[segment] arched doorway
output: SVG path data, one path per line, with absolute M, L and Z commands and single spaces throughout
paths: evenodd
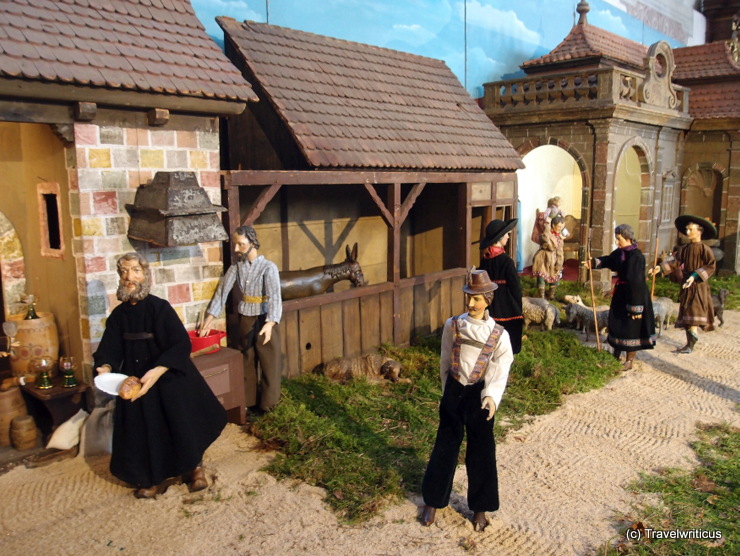
M 617 225 L 626 224 L 631 226 L 641 241 L 647 239 L 639 237 L 640 225 L 641 190 L 645 180 L 649 178 L 649 173 L 644 152 L 640 147 L 630 146 L 623 151 L 616 168 L 613 202 L 612 221 L 612 231 Z M 606 253 L 612 249 L 605 249 Z
M 561 147 L 550 145 L 543 145 L 532 150 L 523 157 L 526 168 L 517 171 L 520 208 L 519 219 L 519 251 L 521 255 L 521 267 L 529 267 L 532 263 L 532 258 L 540 246 L 530 239 L 536 216 L 536 210 L 545 211 L 549 199 L 556 196 L 561 198 L 560 206 L 566 216 L 566 224 L 571 234 L 566 241 L 566 259 L 578 257 L 578 251 L 582 202 L 582 182 L 581 171 L 572 155 Z
M 705 166 L 700 165 L 687 173 L 685 181 L 686 191 L 684 204 L 687 212 L 708 219 L 717 224 L 721 223 L 722 188 L 723 174 L 709 165 Z

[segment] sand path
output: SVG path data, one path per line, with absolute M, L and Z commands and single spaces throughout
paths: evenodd
M 0 477 L 0 546 L 3 554 L 96 555 L 108 553 L 182 555 L 376 555 L 455 554 L 542 555 L 585 554 L 617 535 L 615 517 L 629 512 L 636 498 L 624 488 L 641 473 L 667 466 L 688 467 L 697 463 L 688 444 L 695 436 L 696 423 L 728 422 L 740 426 L 735 404 L 740 403 L 740 312 L 726 312 L 725 327 L 702 336 L 693 355 L 676 356 L 670 351 L 683 343 L 683 333 L 672 329 L 664 333 L 655 351 L 639 353 L 637 366 L 600 390 L 569 397 L 564 405 L 551 414 L 537 418 L 497 446 L 502 506 L 491 518 L 491 524 L 482 534 L 473 531 L 465 501 L 465 475 L 459 468 L 451 506 L 439 512 L 436 524 L 426 529 L 417 522 L 419 497 L 415 495 L 361 526 L 342 526 L 322 502 L 324 491 L 297 482 L 278 482 L 260 469 L 273 455 L 252 450 L 256 441 L 231 424 L 206 454 L 205 462 L 215 484 L 203 493 L 189 494 L 185 486 L 173 486 L 156 501 L 133 499 L 130 489 L 109 476 L 107 457 L 69 459 L 36 469 L 17 467 Z

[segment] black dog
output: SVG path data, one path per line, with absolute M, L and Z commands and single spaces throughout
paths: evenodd
M 723 326 L 724 322 L 723 314 L 725 302 L 729 292 L 728 290 L 723 288 L 719 290 L 717 295 L 712 295 L 713 304 L 715 316 L 719 318 L 720 322 L 719 326 Z

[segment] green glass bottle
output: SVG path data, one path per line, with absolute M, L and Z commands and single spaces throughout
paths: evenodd
M 27 316 L 26 314 L 25 320 L 39 319 L 40 318 L 37 314 L 35 308 L 35 302 L 29 302 L 28 305 Z

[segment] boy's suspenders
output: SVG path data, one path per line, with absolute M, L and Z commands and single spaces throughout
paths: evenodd
M 460 334 L 458 316 L 452 317 L 452 326 L 454 334 L 452 352 L 452 362 L 450 370 L 451 374 L 458 380 L 460 375 L 460 350 L 463 343 L 481 348 L 472 373 L 469 377 L 468 382 L 470 384 L 476 383 L 484 377 L 488 362 L 504 330 L 502 326 L 496 324 L 485 344 L 472 340 L 463 340 Z

